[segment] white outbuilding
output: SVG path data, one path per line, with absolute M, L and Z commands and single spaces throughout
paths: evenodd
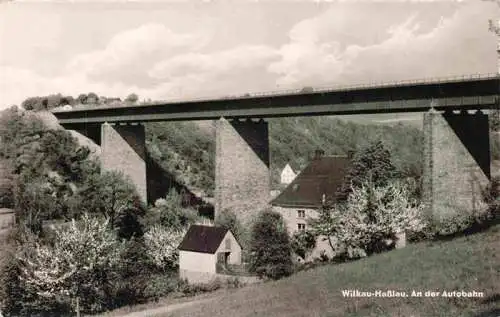
M 192 225 L 189 229 L 178 248 L 179 252 L 179 274 L 180 278 L 185 279 L 190 283 L 206 283 L 214 280 L 217 276 L 220 270 L 225 268 L 229 265 L 241 265 L 241 246 L 230 230 L 220 227 L 200 225 Z

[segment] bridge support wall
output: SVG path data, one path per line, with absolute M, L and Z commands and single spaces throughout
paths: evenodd
M 424 136 L 424 162 L 423 195 L 424 201 L 427 205 L 429 214 L 435 223 L 439 224 L 457 217 L 462 219 L 468 215 L 476 214 L 484 211 L 485 206 L 481 199 L 481 191 L 490 181 L 490 155 L 488 115 L 478 112 L 469 115 L 467 112 L 455 113 L 450 112 L 440 113 L 432 110 L 424 114 L 423 122 Z
M 143 125 L 111 125 L 105 122 L 101 127 L 101 162 L 103 170 L 113 170 L 121 172 L 136 186 L 137 193 L 147 205 L 147 185 L 146 162 L 145 130 Z
M 268 123 L 263 120 L 256 122 L 250 120 L 242 121 L 230 121 L 222 118 L 216 122 L 216 148 L 215 197 L 215 216 L 224 210 L 229 210 L 235 213 L 244 224 L 249 220 L 259 211 L 266 207 L 270 199 L 270 183 Z

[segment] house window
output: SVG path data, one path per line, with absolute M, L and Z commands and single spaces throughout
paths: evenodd
M 302 231 L 305 230 L 306 225 L 302 223 L 299 223 L 298 226 L 298 230 Z
M 298 218 L 305 218 L 305 210 L 298 210 Z
M 225 248 L 227 249 L 231 249 L 231 241 L 229 238 L 225 240 Z

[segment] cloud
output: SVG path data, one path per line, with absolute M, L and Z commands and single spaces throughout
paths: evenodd
M 149 72 L 150 76 L 161 79 L 181 75 L 185 73 L 199 72 L 216 74 L 221 75 L 232 73 L 236 69 L 248 69 L 260 66 L 273 59 L 277 58 L 278 54 L 276 50 L 266 46 L 258 45 L 242 45 L 235 48 L 209 53 L 190 53 L 174 56 L 173 58 L 157 63 Z
M 264 78 L 265 70 L 270 61 L 279 57 L 277 50 L 267 46 L 242 44 L 232 48 L 207 51 L 206 47 L 210 40 L 208 33 L 196 34 L 178 34 L 160 24 L 146 24 L 137 28 L 124 31 L 112 37 L 103 49 L 84 53 L 74 57 L 63 68 L 62 72 L 55 76 L 44 76 L 33 70 L 16 67 L 3 67 L 0 71 L 0 98 L 3 106 L 21 102 L 29 96 L 46 95 L 56 93 L 75 95 L 85 92 L 94 92 L 99 95 L 124 97 L 133 92 L 144 98 L 159 99 L 186 98 L 218 94 L 226 95 L 236 91 L 263 90 L 274 84 L 273 77 Z
M 279 57 L 276 50 L 267 46 L 255 45 L 242 45 L 234 48 L 207 53 L 193 53 L 181 54 L 157 63 L 148 73 L 151 77 L 163 82 L 163 88 L 167 87 L 174 95 L 176 90 L 185 95 L 229 94 L 254 90 L 265 89 L 265 84 L 270 85 L 274 84 L 274 79 L 266 73 L 265 69 L 269 62 Z
M 283 86 L 296 87 L 307 85 L 328 85 L 360 83 L 374 81 L 390 81 L 431 77 L 440 77 L 473 73 L 491 73 L 495 71 L 494 39 L 487 31 L 486 23 L 480 23 L 488 12 L 488 7 L 474 4 L 462 5 L 451 17 L 438 19 L 431 27 L 420 25 L 421 16 L 410 11 L 404 16 L 386 21 L 375 21 L 376 17 L 359 16 L 355 6 L 347 6 L 341 10 L 335 8 L 313 18 L 298 23 L 289 33 L 289 42 L 280 48 L 281 60 L 270 65 L 268 71 L 278 75 L 278 83 Z M 349 29 L 349 35 L 343 36 L 338 30 L 339 25 L 344 32 Z M 489 42 L 493 43 L 491 48 L 484 44 Z M 392 25 L 386 25 L 395 20 Z M 355 22 L 355 19 L 364 23 Z
M 100 77 L 109 73 L 122 70 L 127 67 L 138 64 L 155 56 L 165 56 L 177 50 L 184 50 L 195 51 L 206 45 L 209 39 L 206 34 L 179 34 L 174 32 L 161 24 L 146 24 L 134 29 L 125 31 L 114 36 L 104 49 L 81 54 L 73 58 L 68 64 L 67 71 L 80 73 L 85 72 L 88 76 Z
M 100 48 L 82 52 L 68 61 L 62 59 L 56 73 L 38 72 L 22 63 L 0 67 L 0 99 L 2 106 L 22 102 L 26 97 L 53 93 L 76 94 L 92 91 L 100 95 L 124 97 L 133 92 L 144 98 L 158 99 L 187 98 L 208 95 L 226 95 L 257 91 L 275 90 L 277 85 L 284 89 L 306 86 L 326 86 L 374 81 L 387 81 L 470 73 L 494 72 L 496 60 L 494 36 L 487 31 L 487 19 L 491 14 L 491 6 L 469 5 L 458 6 L 457 11 L 442 9 L 448 15 L 440 19 L 434 9 L 413 10 L 413 6 L 390 6 L 376 14 L 369 8 L 379 8 L 369 4 L 334 5 L 319 15 L 296 23 L 289 31 L 285 43 L 272 47 L 238 35 L 238 31 L 224 30 L 224 38 L 239 40 L 235 46 L 214 41 L 219 34 L 210 28 L 217 24 L 207 23 L 205 30 L 179 33 L 161 23 L 148 23 L 131 29 L 119 31 Z M 277 39 L 280 34 L 272 34 L 272 39 Z M 64 49 L 64 43 L 59 43 L 60 49 Z
M 46 77 L 28 69 L 9 67 L 0 67 L 0 98 L 0 107 L 7 107 L 13 104 L 19 104 L 28 97 L 48 95 L 56 93 L 66 94 L 75 96 L 83 92 L 95 92 L 98 94 L 110 96 L 125 96 L 132 91 L 140 91 L 139 87 L 133 86 L 128 86 L 118 83 L 102 83 L 89 80 L 84 74 L 69 74 L 53 77 Z

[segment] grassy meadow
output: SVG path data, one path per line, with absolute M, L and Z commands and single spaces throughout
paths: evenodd
M 500 316 L 500 224 L 484 232 L 447 241 L 424 242 L 407 246 L 406 248 L 374 256 L 353 262 L 334 265 L 327 265 L 300 272 L 286 279 L 215 294 L 210 301 L 201 303 L 178 309 L 173 312 L 157 315 L 163 317 L 200 316 L 239 317 L 262 316 L 277 317 L 310 316 L 332 317 L 336 316 L 357 317 L 373 316 L 430 317 L 444 316 L 496 317 Z M 363 291 L 405 291 L 410 295 L 412 291 L 447 291 L 475 291 L 484 293 L 483 298 L 431 297 L 381 298 L 344 298 L 341 291 L 347 289 Z

